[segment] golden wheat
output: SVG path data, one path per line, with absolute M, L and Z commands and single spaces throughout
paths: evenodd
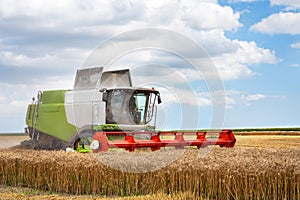
M 170 165 L 161 169 L 145 173 L 132 173 L 121 171 L 122 167 L 117 170 L 103 164 L 97 156 L 90 154 L 69 153 L 61 151 L 40 151 L 15 149 L 15 150 L 4 149 L 0 150 L 0 184 L 12 186 L 23 186 L 41 190 L 74 194 L 83 194 L 102 195 L 110 197 L 123 196 L 161 194 L 169 195 L 173 197 L 184 194 L 187 199 L 294 199 L 300 199 L 300 149 L 253 148 L 238 148 L 229 149 L 225 148 L 214 148 L 205 156 L 200 156 L 202 150 L 189 149 L 177 160 Z M 131 159 L 137 154 L 144 153 L 128 153 L 121 151 L 111 151 L 97 155 L 114 158 L 123 158 L 123 169 L 130 167 Z M 159 166 L 162 159 L 157 158 L 152 161 Z M 170 155 L 174 152 L 170 150 Z

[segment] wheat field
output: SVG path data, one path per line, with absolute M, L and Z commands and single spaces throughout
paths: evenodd
M 213 147 L 202 149 L 174 150 L 168 149 L 163 153 L 153 154 L 154 160 L 150 162 L 154 165 L 161 165 L 161 161 L 179 152 L 181 156 L 169 165 L 157 170 L 144 173 L 134 173 L 126 172 L 127 168 L 137 167 L 135 161 L 138 157 L 141 163 L 143 156 L 148 157 L 150 152 L 142 152 L 130 153 L 123 151 L 113 151 L 97 154 L 89 154 L 69 153 L 62 151 L 40 151 L 17 149 L 0 149 L 0 185 L 4 185 L 19 188 L 25 187 L 40 191 L 47 191 L 47 194 L 30 194 L 18 193 L 7 190 L 0 190 L 0 199 L 99 199 L 117 198 L 122 199 L 300 199 L 300 158 L 299 137 L 289 137 L 279 136 L 270 138 L 264 136 L 259 139 L 245 136 L 237 136 L 238 141 L 235 148 L 225 148 Z M 106 158 L 113 165 L 107 166 L 100 158 Z M 118 169 L 110 167 L 117 164 Z

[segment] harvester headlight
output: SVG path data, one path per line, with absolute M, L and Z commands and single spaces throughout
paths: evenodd
M 98 149 L 100 145 L 98 140 L 93 140 L 90 145 L 90 149 L 96 150 L 97 149 Z

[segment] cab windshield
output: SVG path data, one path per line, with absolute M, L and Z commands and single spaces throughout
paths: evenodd
M 153 118 L 156 97 L 159 93 L 154 90 L 144 90 L 122 89 L 107 90 L 106 114 L 106 124 L 115 124 L 138 125 L 144 125 L 149 123 Z

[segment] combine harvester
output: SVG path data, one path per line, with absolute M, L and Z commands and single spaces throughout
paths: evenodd
M 81 69 L 77 71 L 73 90 L 59 90 L 39 91 L 36 97 L 28 107 L 26 117 L 26 125 L 25 132 L 30 136 L 31 140 L 21 143 L 35 149 L 68 149 L 72 148 L 80 152 L 99 152 L 106 151 L 110 148 L 123 148 L 129 151 L 133 151 L 137 148 L 148 147 L 153 151 L 158 150 L 163 147 L 168 147 L 172 146 L 179 149 L 189 146 L 204 147 L 208 145 L 218 145 L 221 147 L 233 147 L 236 140 L 231 130 L 211 131 L 156 131 L 155 126 L 157 110 L 157 104 L 162 103 L 159 91 L 152 89 L 133 87 L 129 70 L 103 71 L 102 66 L 97 68 Z

